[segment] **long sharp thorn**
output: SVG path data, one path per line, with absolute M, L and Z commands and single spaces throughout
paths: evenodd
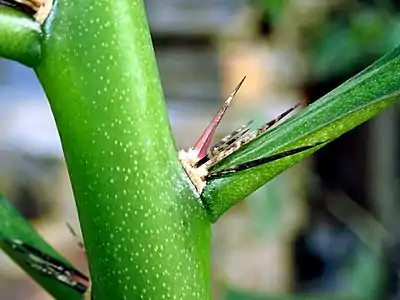
M 247 76 L 244 76 L 243 78 L 231 93 L 227 99 L 224 104 L 218 111 L 196 143 L 193 149 L 199 159 L 200 159 L 206 155 L 209 148 L 216 129 L 230 104 L 233 99 L 242 85 Z
M 268 163 L 290 156 L 309 150 L 313 148 L 321 145 L 327 142 L 328 141 L 322 142 L 311 145 L 296 148 L 289 150 L 276 154 L 269 156 L 264 157 L 247 162 L 243 163 L 237 165 L 220 171 L 211 172 L 204 178 L 207 180 L 222 177 L 226 175 L 242 171 Z

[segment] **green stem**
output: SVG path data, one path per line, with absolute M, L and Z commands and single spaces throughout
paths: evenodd
M 75 196 L 88 256 L 96 299 L 210 299 L 210 263 L 209 259 L 210 239 L 210 222 L 195 191 L 178 161 L 167 115 L 144 8 L 142 0 L 85 0 L 61 0 L 56 3 L 50 16 L 43 27 L 42 60 L 35 70 L 49 99 L 61 138 Z
M 34 67 L 39 63 L 40 55 L 40 47 L 41 31 L 40 24 L 29 16 L 12 8 L 2 7 L 0 4 L 0 56 L 17 61 L 27 66 Z

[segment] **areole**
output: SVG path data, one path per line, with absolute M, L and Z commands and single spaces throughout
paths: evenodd
M 220 122 L 231 102 L 236 95 L 246 78 L 245 76 L 234 89 L 208 125 L 203 133 L 193 147 L 191 147 L 186 151 L 182 149 L 179 153 L 179 158 L 186 172 L 200 194 L 206 185 L 207 180 L 220 177 L 237 172 L 242 171 L 292 155 L 311 149 L 324 143 L 324 142 L 296 148 L 236 165 L 229 168 L 216 171 L 208 171 L 215 165 L 264 133 L 273 126 L 300 106 L 301 102 L 288 109 L 274 119 L 269 121 L 257 129 L 250 131 L 251 121 L 235 130 L 210 147 L 212 139 Z

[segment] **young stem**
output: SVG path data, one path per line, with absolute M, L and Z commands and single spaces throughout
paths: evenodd
M 40 45 L 41 31 L 39 23 L 38 23 L 29 16 L 12 8 L 4 7 L 0 5 L 0 56 L 17 61 L 25 65 L 32 67 L 38 64 L 40 56 Z
M 59 0 L 43 27 L 42 60 L 35 70 L 48 96 L 61 138 L 81 222 L 93 283 L 95 299 L 210 299 L 209 276 L 210 222 L 193 187 L 179 163 L 167 115 L 144 8 L 142 0 L 84 0 Z

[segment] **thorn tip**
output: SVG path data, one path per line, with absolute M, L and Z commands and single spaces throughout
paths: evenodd
M 195 144 L 193 148 L 197 155 L 198 159 L 200 159 L 205 156 L 209 148 L 216 129 L 225 113 L 234 97 L 235 97 L 238 91 L 246 78 L 246 76 L 244 76 L 237 86 L 236 86 L 222 106 L 217 112 L 199 139 Z

